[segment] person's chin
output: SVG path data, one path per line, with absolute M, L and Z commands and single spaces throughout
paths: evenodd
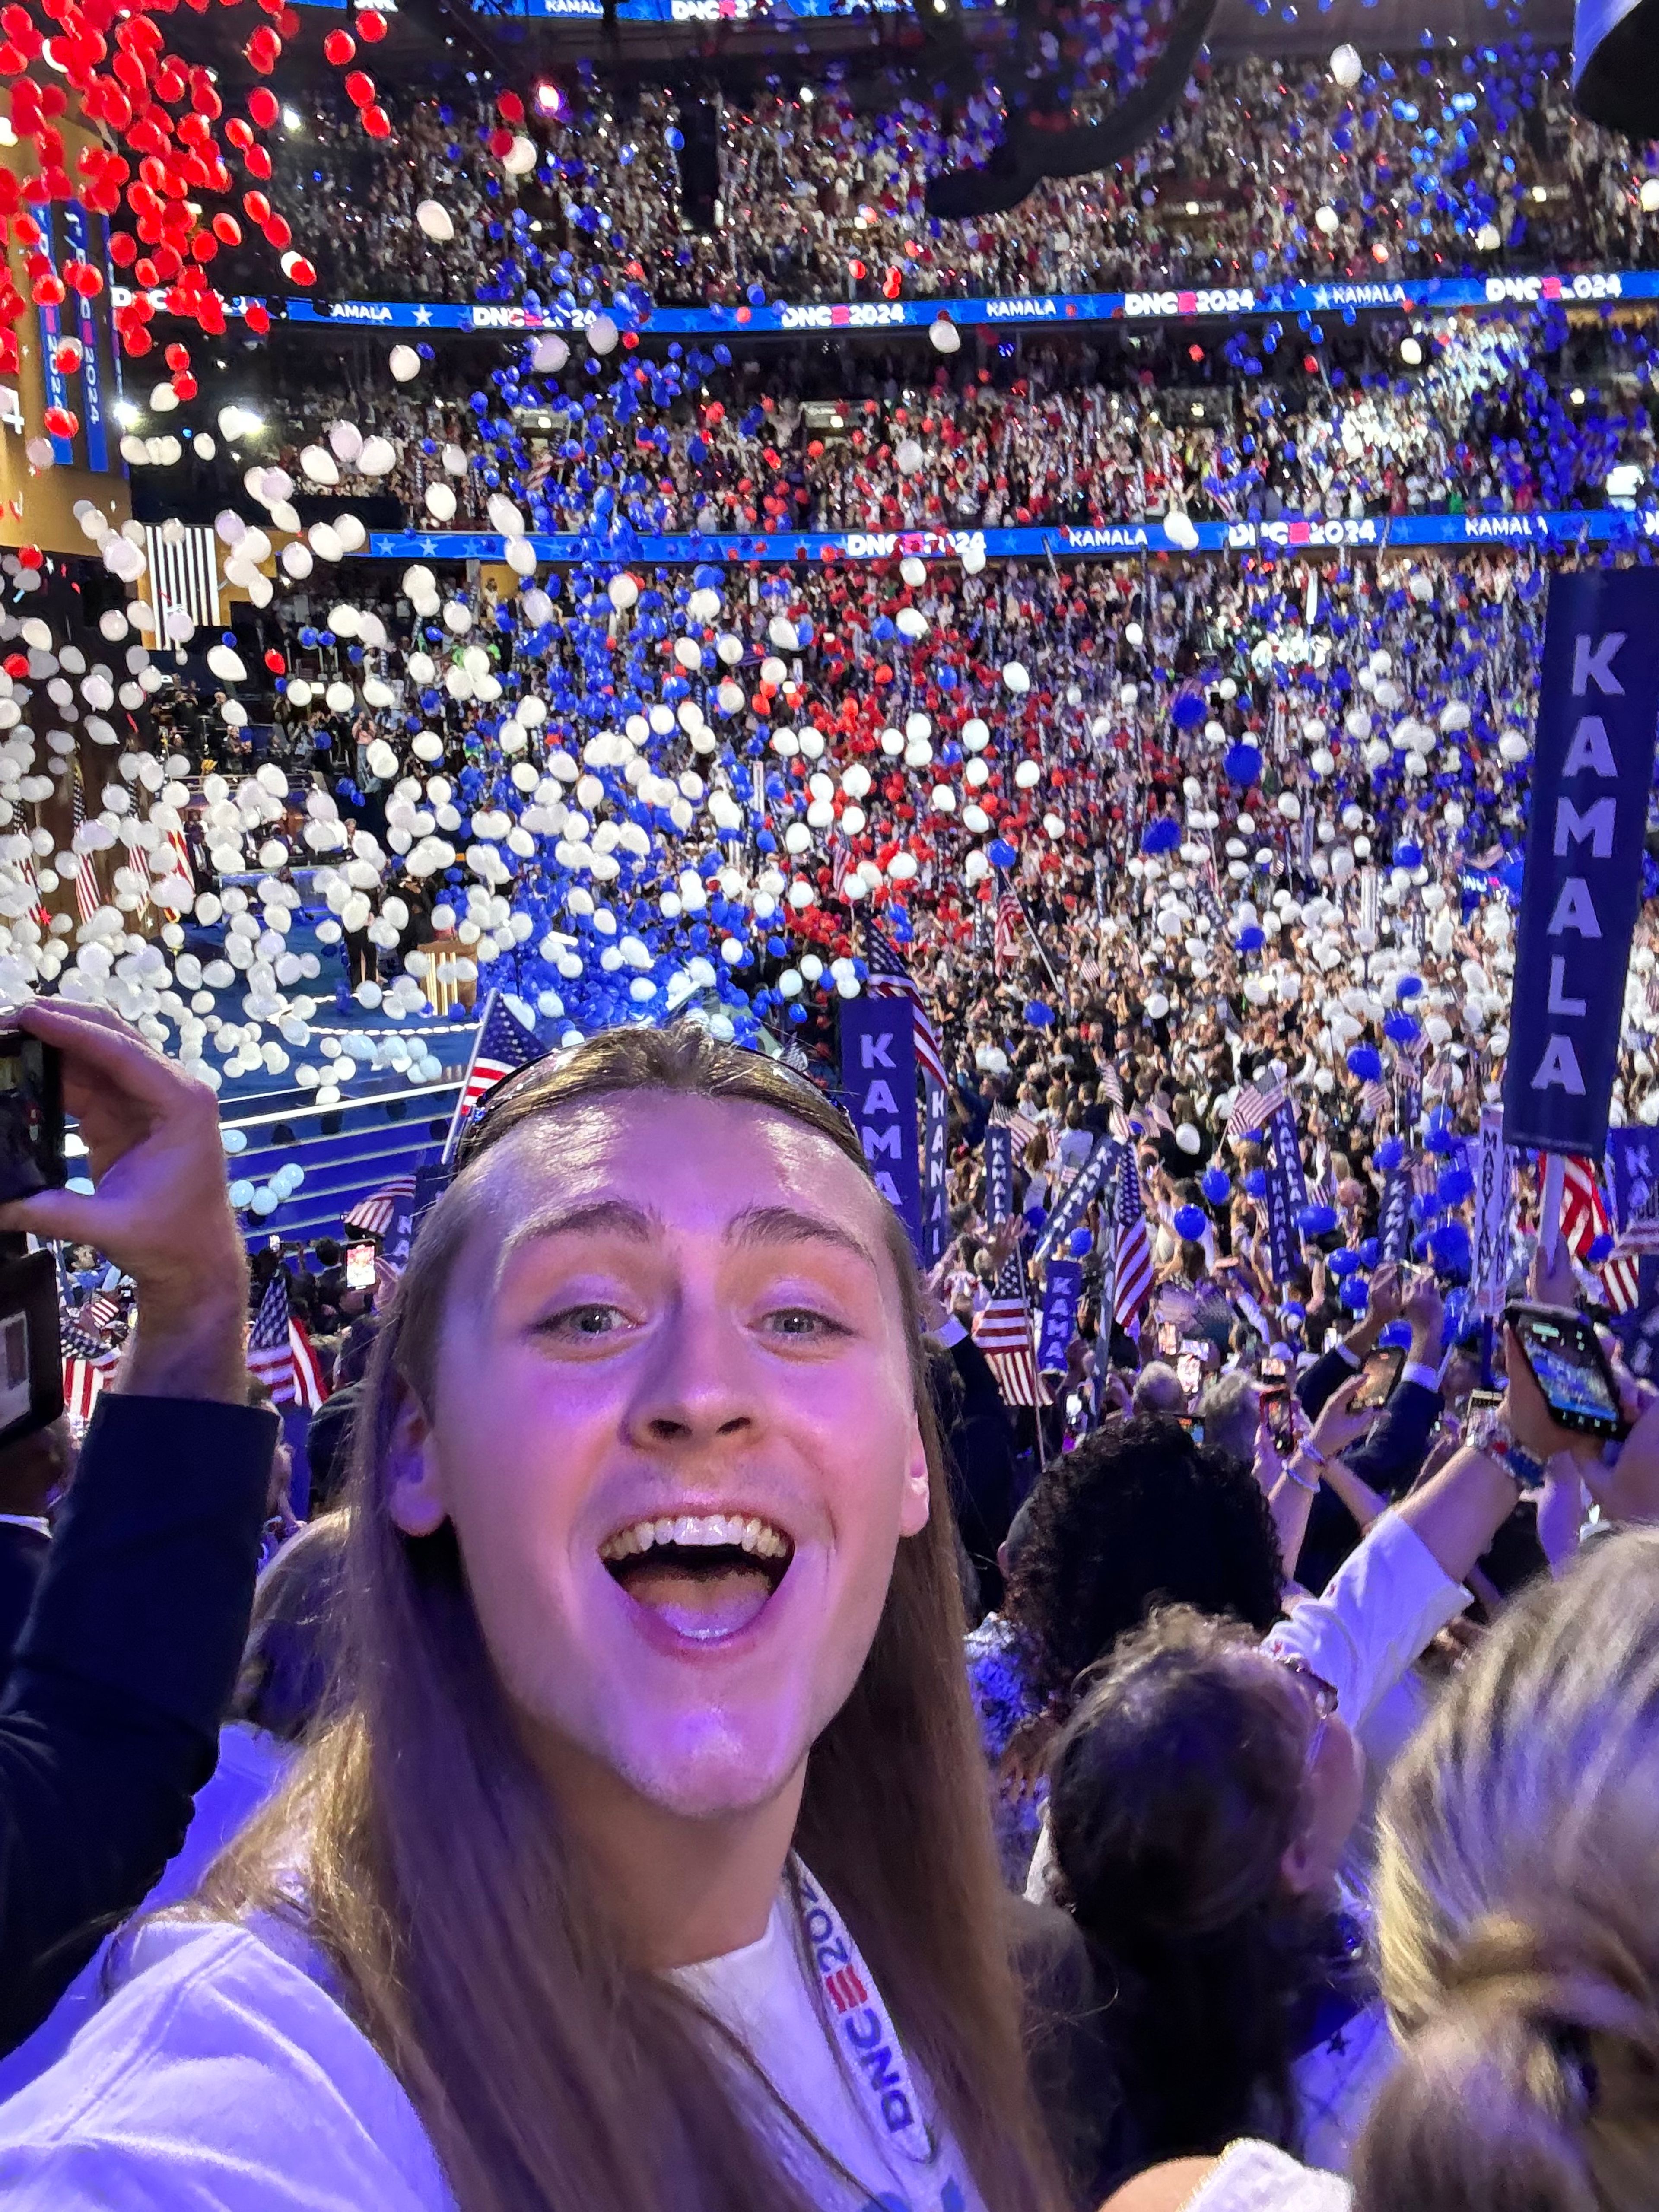
M 741 1817 L 762 1810 L 793 1784 L 810 1750 L 817 1729 L 796 1698 L 779 1697 L 766 1706 L 709 1706 L 678 1712 L 635 1712 L 619 1741 L 613 1741 L 612 1755 L 635 1792 L 659 1809 L 684 1820 L 713 1820 Z

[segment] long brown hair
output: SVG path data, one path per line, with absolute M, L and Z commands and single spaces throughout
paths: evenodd
M 550 1794 L 526 1755 L 477 1624 L 452 1529 L 411 1540 L 394 1527 L 384 1496 L 392 1432 L 410 1396 L 430 1411 L 441 1317 L 451 1274 L 475 1218 L 465 1168 L 424 1223 L 377 1346 L 359 1419 L 349 1502 L 350 1703 L 277 1803 L 215 1872 L 208 1902 L 221 1912 L 280 1906 L 285 1861 L 302 1869 L 304 1919 L 361 2025 L 397 2074 L 420 2113 L 465 2212 L 641 2212 L 657 2206 L 734 2212 L 804 2212 L 810 2200 L 767 2152 L 765 2087 L 734 2067 L 708 2020 L 664 1978 L 633 1967 Z M 1034 2212 L 1054 2194 L 1027 2080 L 980 1752 L 966 1685 L 949 1498 L 927 1389 L 915 1269 L 898 1219 L 884 1206 L 884 1233 L 902 1290 L 915 1403 L 930 1468 L 933 1512 L 922 1533 L 902 1541 L 873 1645 L 849 1699 L 812 1748 L 795 1841 L 865 1951 L 902 2039 L 994 2212 Z M 484 1148 L 522 1120 L 599 1095 L 644 1090 L 760 1106 L 806 1125 L 869 1172 L 853 1128 L 812 1086 L 779 1066 L 684 1026 L 611 1031 L 504 1090 L 479 1137 Z

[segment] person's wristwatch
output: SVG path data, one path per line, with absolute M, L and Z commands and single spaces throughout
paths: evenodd
M 1467 1440 L 1472 1448 L 1504 1464 L 1520 1491 L 1542 1486 L 1547 1473 L 1545 1462 L 1515 1437 L 1502 1408 L 1490 1407 L 1483 1410 L 1470 1425 Z

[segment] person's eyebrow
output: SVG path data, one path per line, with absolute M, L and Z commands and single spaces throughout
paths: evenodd
M 495 1272 L 497 1283 L 516 1253 L 528 1243 L 574 1234 L 610 1234 L 638 1243 L 646 1243 L 662 1233 L 665 1224 L 656 1211 L 618 1196 L 573 1204 L 553 1204 L 532 1212 L 514 1225 L 500 1248 Z
M 844 1228 L 814 1213 L 785 1205 L 756 1205 L 744 1209 L 727 1224 L 724 1240 L 732 1245 L 750 1247 L 816 1242 L 829 1245 L 873 1266 L 873 1257 L 865 1243 Z

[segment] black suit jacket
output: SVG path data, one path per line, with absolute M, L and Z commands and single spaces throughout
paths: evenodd
M 0 1703 L 0 2050 L 11 2050 L 41 2021 L 111 1926 L 141 1901 L 184 1839 L 196 1794 L 210 1776 L 249 1622 L 260 1534 L 278 1424 L 267 1411 L 200 1401 L 148 1398 L 106 1393 L 100 1396 Z
M 12 1654 L 17 1644 L 44 1571 L 51 1540 L 45 1533 L 18 1522 L 0 1522 L 0 1684 L 3 1684 Z
M 990 1611 L 1000 1604 L 1003 1585 L 995 1557 L 1022 1498 L 1022 1475 L 1008 1412 L 986 1356 L 967 1335 L 935 1358 L 934 1400 L 949 1463 L 959 1533 L 978 1576 L 981 1607 Z

